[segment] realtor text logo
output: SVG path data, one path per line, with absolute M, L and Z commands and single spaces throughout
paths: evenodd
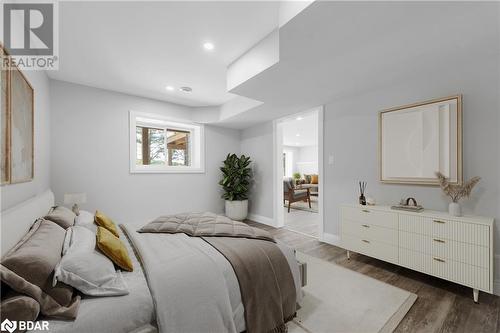
M 3 39 L 6 49 L 10 56 L 2 58 L 2 67 L 18 65 L 21 69 L 42 69 L 44 70 L 57 69 L 58 34 L 57 13 L 57 3 L 48 0 L 41 2 L 17 2 L 15 3 L 3 2 L 2 6 L 3 30 Z

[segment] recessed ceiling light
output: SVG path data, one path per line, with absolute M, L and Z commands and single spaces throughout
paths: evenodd
M 299 116 L 300 117 L 298 117 L 295 119 L 299 121 L 303 119 L 303 118 Z
M 296 137 L 300 137 L 300 134 L 298 133 L 297 132 Z
M 214 49 L 214 44 L 210 42 L 205 42 L 203 45 L 204 49 L 210 51 Z
M 183 86 L 185 87 L 180 87 L 179 90 L 185 92 L 192 92 L 192 88 L 187 86 Z
M 174 89 L 174 87 L 172 86 L 166 86 L 166 90 L 171 91 L 175 90 Z

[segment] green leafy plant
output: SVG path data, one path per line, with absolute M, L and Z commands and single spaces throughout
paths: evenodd
M 298 172 L 294 172 L 296 173 L 292 173 L 294 174 L 292 175 L 295 180 L 299 180 L 301 178 L 301 174 Z
M 243 155 L 239 157 L 235 154 L 228 154 L 220 169 L 222 172 L 222 178 L 219 182 L 224 191 L 222 198 L 229 201 L 244 200 L 248 199 L 249 186 L 251 178 L 250 157 Z

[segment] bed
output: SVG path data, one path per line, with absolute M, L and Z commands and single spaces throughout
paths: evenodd
M 223 327 L 226 332 L 244 332 L 247 328 L 245 322 L 245 312 L 237 278 L 228 259 L 199 237 L 190 237 L 183 233 L 168 234 L 152 233 L 137 233 L 138 225 L 128 224 L 121 226 L 120 235 L 126 246 L 135 267 L 134 272 L 121 272 L 130 294 L 124 296 L 102 297 L 82 296 L 76 320 L 58 320 L 39 317 L 39 320 L 48 320 L 51 332 L 124 332 L 145 333 L 161 331 L 168 332 L 178 331 L 183 328 L 188 328 L 190 333 L 201 332 L 200 328 L 213 323 L 213 328 L 207 331 L 219 331 Z M 2 213 L 2 255 L 15 244 L 27 231 L 34 220 L 45 214 L 54 203 L 54 197 L 51 191 L 47 192 Z M 278 242 L 279 247 L 290 266 L 298 302 L 302 296 L 300 271 L 292 249 Z M 193 309 L 205 297 L 206 304 L 213 304 L 202 311 L 206 316 L 197 316 Z M 204 265 L 212 267 L 209 272 L 196 271 L 196 266 Z M 202 260 L 199 265 L 186 265 L 187 261 Z M 164 252 L 160 257 L 153 252 Z M 223 323 L 217 323 L 217 319 L 227 321 Z M 216 317 L 210 319 L 210 312 Z M 206 284 L 209 288 L 200 288 Z M 145 274 L 144 267 L 149 267 Z M 214 280 L 207 282 L 202 279 Z

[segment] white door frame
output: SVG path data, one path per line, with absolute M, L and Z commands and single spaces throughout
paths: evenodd
M 293 115 L 273 120 L 273 181 L 274 185 L 273 206 L 275 226 L 279 228 L 284 227 L 283 190 L 283 176 L 284 178 L 282 163 L 283 155 L 283 122 L 290 119 Z M 318 206 L 319 212 L 318 239 L 322 242 L 324 231 L 324 191 L 323 189 L 325 181 L 324 176 L 324 148 L 323 140 L 324 136 L 323 126 L 324 116 L 324 106 L 320 106 L 304 112 L 297 113 L 295 116 L 309 112 L 318 111 L 318 165 L 319 185 Z

